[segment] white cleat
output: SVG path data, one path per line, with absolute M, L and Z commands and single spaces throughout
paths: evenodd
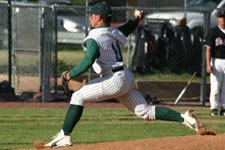
M 189 110 L 187 111 L 183 114 L 180 115 L 184 118 L 184 120 L 183 124 L 187 126 L 191 129 L 195 130 L 196 132 L 202 130 L 206 130 L 205 126 L 204 125 L 197 117 L 193 110 Z
M 52 139 L 53 139 L 53 140 L 44 146 L 49 147 L 60 147 L 71 146 L 72 144 L 72 139 L 70 135 L 64 135 L 64 131 L 62 129 L 60 132 L 55 135 Z

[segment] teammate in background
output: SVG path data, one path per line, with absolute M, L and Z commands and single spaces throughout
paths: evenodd
M 208 37 L 207 35 L 206 44 L 206 54 L 207 72 L 210 73 L 210 80 L 211 84 L 210 95 L 211 115 L 213 116 L 218 115 L 218 110 L 220 107 L 220 114 L 221 116 L 225 116 L 225 11 L 223 10 L 219 10 L 216 15 L 218 18 L 218 26 L 210 30 Z
M 183 114 L 180 113 L 165 107 L 151 106 L 148 104 L 144 98 L 136 88 L 133 75 L 128 68 L 124 65 L 121 51 L 126 42 L 126 37 L 134 31 L 138 25 L 139 20 L 143 18 L 143 11 L 135 10 L 134 16 L 125 24 L 117 28 L 110 27 L 112 15 L 111 7 L 106 2 L 100 2 L 94 5 L 89 13 L 91 14 L 90 19 L 92 29 L 84 40 L 82 45 L 86 54 L 82 61 L 75 67 L 66 74 L 68 80 L 69 80 L 80 75 L 92 66 L 96 73 L 100 75 L 100 77 L 89 82 L 79 90 L 73 93 L 67 113 L 61 131 L 45 146 L 55 147 L 68 146 L 72 145 L 71 133 L 78 122 L 82 114 L 85 102 L 94 102 L 108 99 L 115 98 L 131 111 L 137 116 L 145 120 L 160 120 L 173 121 L 181 123 L 196 131 L 204 129 L 204 127 L 194 114 L 191 109 Z

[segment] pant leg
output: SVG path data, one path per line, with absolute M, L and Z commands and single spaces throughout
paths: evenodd
M 218 109 L 219 107 L 220 90 L 221 88 L 222 75 L 223 73 L 222 74 L 220 67 L 221 69 L 221 62 L 216 59 L 212 59 L 211 63 L 212 65 L 213 71 L 214 72 L 210 74 L 210 82 L 211 84 L 210 89 L 211 87 L 210 92 L 210 102 L 211 108 L 210 106 L 211 111 L 213 109 Z
M 118 97 L 128 92 L 131 86 L 131 82 L 132 83 L 126 70 L 122 70 L 124 71 L 118 71 L 118 72 L 100 77 L 89 82 L 79 90 L 73 93 L 72 97 L 71 98 L 70 104 L 84 106 L 84 102 L 89 101 L 93 102 L 97 102 L 103 100 L 114 98 Z
M 223 60 L 224 62 L 222 63 L 223 65 L 221 69 L 222 73 L 222 78 L 220 92 L 220 102 L 221 100 L 220 108 L 224 110 L 225 110 L 225 64 L 225 60 Z
M 225 74 L 223 74 L 222 81 L 221 80 L 221 85 L 220 98 L 220 103 L 221 101 L 220 108 L 224 110 L 225 110 Z
M 148 120 L 154 120 L 156 119 L 155 114 L 155 106 L 150 106 L 146 101 L 139 91 L 135 90 L 137 89 L 132 89 L 126 94 L 120 97 L 117 97 L 117 100 L 123 104 L 125 106 L 131 111 L 135 113 L 135 115 L 143 119 Z
M 211 111 L 213 109 L 218 109 L 219 105 L 219 100 L 220 84 L 217 78 L 219 76 L 217 75 L 216 75 L 212 73 L 210 75 L 210 83 L 211 81 L 210 90 L 210 102 L 211 108 L 210 106 Z

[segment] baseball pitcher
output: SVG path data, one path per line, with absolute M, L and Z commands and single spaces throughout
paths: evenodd
M 92 66 L 94 70 L 100 77 L 89 82 L 80 89 L 73 93 L 67 113 L 61 131 L 45 146 L 55 147 L 68 146 L 72 145 L 71 133 L 82 115 L 85 102 L 94 102 L 108 99 L 115 98 L 136 115 L 141 118 L 148 121 L 157 119 L 161 120 L 174 121 L 182 123 L 195 131 L 204 130 L 204 125 L 197 118 L 191 109 L 186 112 L 187 113 L 181 114 L 168 108 L 164 107 L 149 106 L 149 105 L 144 98 L 136 88 L 134 76 L 128 68 L 124 65 L 122 53 L 121 51 L 126 42 L 126 37 L 134 31 L 138 25 L 139 20 L 143 18 L 143 11 L 139 10 L 135 10 L 134 15 L 129 19 L 127 23 L 117 28 L 110 27 L 112 15 L 111 7 L 105 2 L 99 2 L 93 6 L 89 13 L 90 17 L 91 29 L 88 35 L 83 41 L 82 45 L 86 53 L 84 58 L 78 65 L 63 75 L 65 83 L 71 79 L 78 76 L 88 70 Z

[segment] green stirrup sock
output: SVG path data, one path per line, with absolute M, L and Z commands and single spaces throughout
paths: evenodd
M 179 122 L 183 122 L 185 120 L 180 116 L 182 115 L 178 112 L 173 110 L 166 107 L 157 107 L 156 105 L 155 111 L 156 119 L 160 120 L 173 121 Z
M 67 112 L 64 122 L 63 126 L 62 130 L 63 129 L 65 135 L 69 135 L 72 131 L 75 126 L 80 119 L 82 115 L 83 110 L 83 106 L 75 105 L 70 105 Z

